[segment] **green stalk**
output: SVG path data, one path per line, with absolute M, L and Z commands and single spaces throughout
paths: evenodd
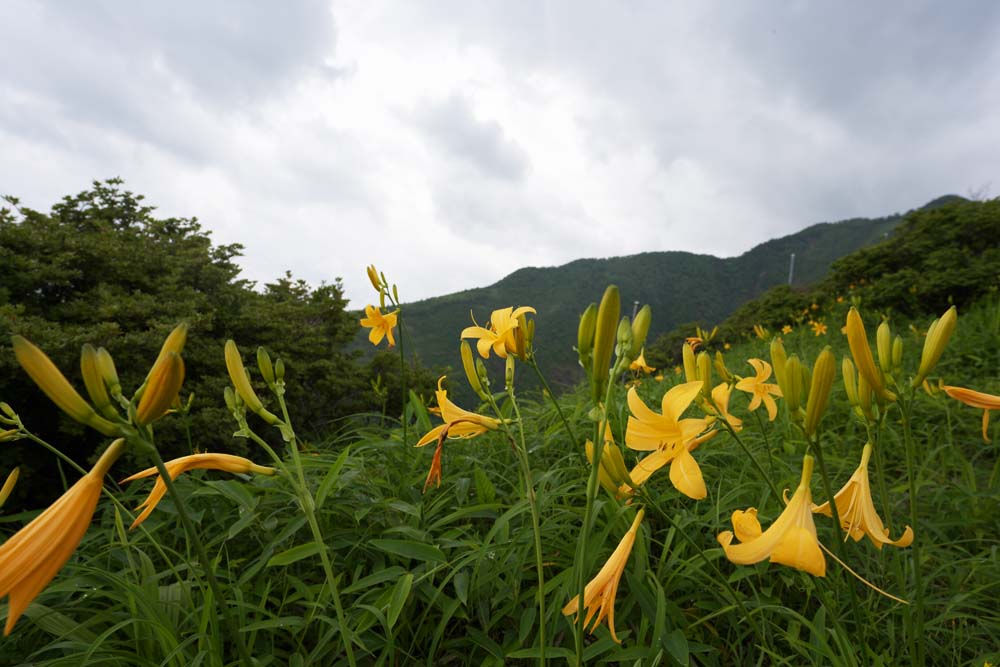
M 916 539 L 912 543 L 914 579 L 916 590 L 916 603 L 913 612 L 907 607 L 911 621 L 909 642 L 914 665 L 921 666 L 925 664 L 924 655 L 923 617 L 924 609 L 924 595 L 920 563 L 920 541 Z M 904 439 L 909 492 L 910 518 L 910 525 L 917 531 L 917 504 L 916 465 L 911 420 L 911 411 L 914 392 L 911 388 L 909 398 L 900 401 L 900 406 L 903 425 Z M 916 624 L 913 628 L 912 615 L 916 615 Z
M 525 489 L 525 498 L 528 502 L 531 512 L 538 588 L 537 599 L 540 620 L 539 629 L 540 653 L 539 664 L 544 667 L 546 660 L 545 654 L 547 642 L 546 629 L 546 615 L 544 585 L 545 580 L 543 566 L 539 511 L 530 468 L 521 415 L 512 386 L 508 386 L 507 390 L 519 425 L 520 446 L 512 433 L 491 393 L 487 392 L 488 402 L 500 421 L 503 430 L 510 441 L 518 460 Z
M 739 445 L 750 460 L 763 480 L 768 484 L 772 493 L 776 498 L 780 499 L 782 495 L 778 490 L 772 479 L 753 455 L 747 446 L 737 434 L 727 420 L 723 419 L 717 420 L 724 426 L 730 435 Z
M 183 527 L 203 566 L 205 577 L 222 617 L 223 624 L 236 643 L 241 663 L 248 666 L 254 664 L 244 640 L 243 635 L 230 616 L 221 588 L 215 576 L 213 564 L 190 518 L 182 495 L 178 493 L 174 482 L 153 442 L 145 437 L 140 436 L 143 443 L 150 451 L 155 465 L 169 495 L 173 500 Z
M 337 582 L 321 530 L 315 515 L 315 502 L 307 486 L 295 436 L 291 429 L 290 418 L 282 392 L 276 392 L 281 409 L 284 422 L 290 433 L 287 444 L 291 454 L 296 471 L 298 492 L 301 507 L 309 525 L 314 541 L 323 547 L 319 551 L 324 572 L 333 600 L 338 623 L 349 663 L 352 667 L 356 665 L 353 649 L 353 638 L 348 626 L 341 599 Z
M 604 409 L 601 419 L 595 423 L 594 455 L 588 480 L 584 518 L 576 550 L 576 587 L 578 595 L 577 615 L 576 619 L 575 652 L 577 667 L 583 667 L 583 643 L 585 612 L 584 596 L 588 569 L 586 565 L 586 546 L 588 541 L 594 502 L 596 498 L 599 477 L 598 473 L 603 450 L 604 439 L 603 435 L 607 426 L 610 401 L 614 384 L 615 372 L 612 368 L 605 393 Z

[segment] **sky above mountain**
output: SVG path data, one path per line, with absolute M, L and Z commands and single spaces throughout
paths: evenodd
M 264 283 L 287 270 L 314 283 L 340 277 L 355 308 L 373 299 L 363 267 L 373 262 L 400 286 L 400 297 L 411 300 L 491 283 L 520 267 L 657 250 L 682 250 L 728 256 L 815 222 L 903 212 L 947 192 L 996 196 L 1000 183 L 1000 4 L 992 2 L 599 2 L 264 2 L 175 0 L 166 4 L 102 0 L 84 3 L 8 0 L 0 4 L 0 191 L 44 211 L 62 196 L 86 189 L 92 180 L 119 176 L 165 216 L 197 216 L 219 243 L 244 243 L 244 276 Z

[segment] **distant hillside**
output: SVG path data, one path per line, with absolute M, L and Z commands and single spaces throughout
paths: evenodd
M 805 286 L 822 278 L 833 261 L 860 248 L 881 241 L 900 223 L 902 215 L 816 224 L 791 235 L 768 241 L 737 257 L 725 258 L 674 251 L 656 252 L 603 259 L 580 259 L 559 267 L 523 268 L 487 287 L 473 289 L 404 305 L 410 344 L 425 365 L 458 367 L 458 333 L 470 323 L 470 309 L 482 325 L 495 307 L 527 305 L 536 307 L 536 346 L 543 369 L 553 383 L 572 384 L 582 376 L 573 351 L 579 314 L 591 301 L 598 301 L 606 285 L 616 283 L 621 291 L 624 311 L 628 314 L 634 301 L 651 304 L 654 316 L 649 341 L 683 322 L 700 320 L 707 323 L 720 322 L 742 304 L 774 286 L 787 282 L 790 253 L 795 253 L 794 286 Z

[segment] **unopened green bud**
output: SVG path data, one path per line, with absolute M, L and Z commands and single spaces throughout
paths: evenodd
M 724 382 L 730 384 L 733 382 L 734 378 L 726 366 L 723 355 L 721 351 L 716 351 L 714 361 L 714 368 Z
M 237 396 L 230 385 L 224 388 L 224 400 L 228 409 L 232 412 L 238 411 Z
M 97 351 L 91 344 L 85 344 L 81 351 L 81 372 L 86 390 L 96 410 L 104 416 L 110 419 L 118 419 L 118 414 L 114 407 L 100 370 Z
M 490 386 L 489 378 L 487 369 L 482 359 L 476 357 L 475 362 L 476 374 L 484 391 L 488 390 Z
M 514 382 L 514 376 L 515 362 L 513 356 L 508 355 L 505 362 L 505 385 L 508 392 L 512 391 Z
M 280 357 L 275 363 L 274 368 L 274 373 L 276 382 L 283 382 L 285 374 L 285 366 L 283 361 Z
M 797 355 L 794 354 L 787 358 L 785 374 L 786 378 L 786 388 L 783 389 L 783 394 L 789 412 L 794 418 L 798 412 L 801 405 L 803 384 L 802 383 L 801 363 Z
M 876 342 L 879 366 L 883 373 L 887 374 L 891 372 L 891 331 L 887 322 L 883 321 L 877 329 L 876 336 Z
M 711 394 L 712 382 L 711 378 L 712 364 L 710 355 L 707 352 L 703 351 L 697 354 L 696 363 L 698 378 L 702 383 L 701 393 L 705 398 L 710 398 Z
M 774 337 L 770 344 L 770 355 L 775 377 L 779 385 L 783 392 L 785 391 L 785 371 L 787 356 L 782 341 L 779 337 Z
M 845 389 L 849 402 L 853 406 L 858 406 L 859 402 L 857 382 L 857 376 L 855 368 L 850 358 L 845 356 L 842 361 L 842 373 L 844 381 Z
M 836 372 L 836 363 L 834 355 L 828 346 L 822 351 L 814 364 L 803 429 L 806 436 L 810 438 L 814 435 L 825 410 L 829 397 Z
M 577 349 L 580 365 L 589 373 L 591 369 L 590 363 L 592 359 L 596 324 L 598 311 L 597 304 L 591 303 L 580 316 L 578 331 Z
M 256 353 L 258 367 L 266 383 L 269 387 L 273 387 L 275 383 L 274 371 L 270 356 L 262 346 L 259 346 Z
M 897 335 L 893 341 L 892 350 L 892 364 L 893 372 L 898 374 L 902 371 L 903 349 L 903 340 L 901 336 Z
M 233 386 L 249 410 L 253 412 L 272 425 L 277 423 L 281 420 L 265 408 L 251 385 L 249 375 L 244 366 L 238 349 L 234 341 L 230 339 L 225 343 L 225 361 Z
M 595 402 L 602 402 L 604 391 L 607 385 L 612 352 L 614 347 L 620 316 L 620 295 L 617 286 L 611 285 L 606 288 L 597 313 L 594 340 L 592 383 L 592 397 Z
M 632 334 L 631 322 L 627 316 L 624 316 L 619 323 L 616 334 L 616 342 L 615 353 L 617 359 L 626 359 L 630 361 L 629 355 L 631 350 Z
M 859 372 L 858 381 L 858 405 L 860 413 L 867 421 L 871 422 L 875 421 L 872 409 L 874 394 L 870 385 L 864 377 Z
M 8 403 L 4 402 L 0 402 L 0 409 L 8 418 L 12 419 L 16 419 L 17 415 L 13 409 Z
M 912 383 L 912 387 L 918 387 L 934 368 L 938 362 L 955 328 L 957 320 L 957 308 L 953 305 L 948 311 L 932 324 L 925 339 L 918 372 Z
M 487 396 L 483 389 L 476 369 L 475 360 L 471 347 L 468 342 L 463 340 L 460 344 L 460 356 L 462 361 L 463 369 L 470 386 L 473 390 L 482 400 L 486 400 Z
M 11 494 L 19 478 L 20 472 L 20 468 L 16 466 L 8 476 L 0 491 L 0 508 L 4 505 Z
M 113 359 L 109 352 L 105 348 L 101 347 L 97 349 L 97 364 L 101 375 L 111 395 L 116 398 L 121 397 L 121 385 Z
M 632 342 L 629 354 L 630 361 L 638 358 L 644 346 L 651 323 L 652 312 L 651 307 L 647 304 L 638 311 L 632 324 Z
M 686 341 L 682 346 L 682 356 L 683 368 L 686 382 L 690 382 L 697 381 L 697 367 L 695 355 L 693 348 Z

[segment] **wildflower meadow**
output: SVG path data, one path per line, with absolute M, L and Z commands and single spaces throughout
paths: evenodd
M 64 493 L 46 509 L 3 518 L 8 535 L 0 548 L 0 589 L 6 621 L 0 658 L 13 665 L 499 665 L 503 664 L 798 665 L 989 664 L 999 656 L 998 439 L 988 417 L 999 408 L 1000 302 L 986 297 L 960 315 L 954 306 L 905 330 L 867 310 L 863 301 L 842 299 L 775 333 L 761 324 L 732 345 L 699 328 L 682 344 L 679 369 L 655 369 L 644 358 L 651 308 L 623 317 L 619 290 L 611 285 L 580 317 L 575 349 L 588 380 L 558 397 L 544 378 L 544 352 L 533 345 L 546 314 L 529 305 L 502 306 L 453 334 L 457 369 L 440 378 L 433 398 L 406 389 L 403 416 L 370 414 L 341 424 L 325 440 L 300 440 L 286 390 L 296 371 L 251 340 L 229 341 L 216 353 L 232 381 L 222 396 L 231 428 L 248 444 L 246 457 L 214 451 L 195 437 L 189 454 L 165 462 L 158 453 L 157 427 L 191 409 L 185 389 L 184 349 L 198 331 L 182 323 L 169 334 L 139 387 L 124 386 L 107 350 L 84 344 L 80 364 L 83 394 L 34 342 L 16 335 L 12 343 L 17 362 L 50 402 L 107 440 L 95 463 L 83 468 L 20 419 L 16 402 L 1 403 L 4 440 L 27 439 L 61 459 L 67 473 Z M 386 275 L 368 267 L 375 298 L 360 321 L 373 345 L 406 345 L 406 309 Z M 155 462 L 146 470 L 124 469 L 119 460 L 127 450 L 138 450 Z M 461 406 L 450 395 L 464 382 L 476 398 Z M 522 396 L 519 381 L 533 376 L 544 389 Z

